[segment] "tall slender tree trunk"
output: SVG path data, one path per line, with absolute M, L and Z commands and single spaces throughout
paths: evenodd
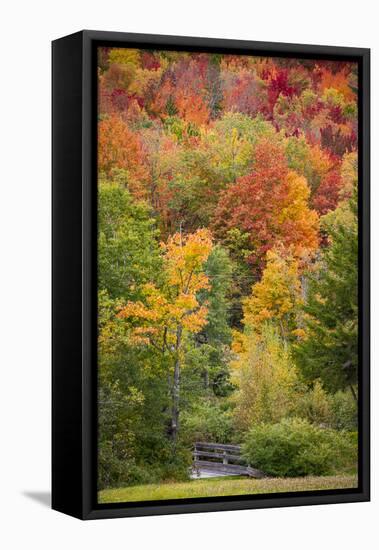
M 180 400 L 180 352 L 182 336 L 182 327 L 180 324 L 177 329 L 176 340 L 176 356 L 174 368 L 173 386 L 172 397 L 172 406 L 171 429 L 171 437 L 174 443 L 176 443 L 179 426 Z
M 353 385 L 351 384 L 349 385 L 350 389 L 350 390 L 356 403 L 358 402 L 358 399 L 357 394 Z

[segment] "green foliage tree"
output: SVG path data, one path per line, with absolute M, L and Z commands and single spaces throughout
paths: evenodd
M 99 487 L 138 482 L 144 470 L 140 465 L 153 460 L 154 455 L 164 452 L 168 402 L 165 372 L 156 354 L 137 349 L 130 343 L 130 336 L 116 315 L 124 301 L 137 299 L 141 296 L 143 285 L 161 272 L 161 258 L 154 221 L 151 217 L 150 210 L 145 204 L 136 202 L 121 184 L 102 180 L 99 185 L 98 282 L 98 323 L 99 331 L 98 350 L 99 372 Z
M 217 244 L 213 249 L 205 265 L 205 270 L 210 282 L 210 287 L 200 292 L 200 302 L 207 302 L 208 311 L 207 320 L 207 324 L 204 329 L 203 333 L 208 343 L 219 344 L 231 344 L 231 330 L 229 324 L 229 308 L 228 295 L 232 278 L 232 265 L 226 250 Z
M 211 388 L 216 395 L 226 395 L 231 392 L 233 387 L 230 382 L 229 377 L 230 346 L 232 339 L 232 334 L 230 326 L 230 293 L 233 270 L 232 263 L 226 250 L 217 244 L 212 250 L 205 265 L 205 272 L 209 279 L 210 287 L 199 292 L 199 301 L 207 305 L 208 312 L 207 317 L 207 323 L 195 339 L 196 349 L 192 351 L 192 362 L 195 356 L 203 355 L 204 369 L 203 373 L 205 388 Z
M 306 336 L 295 348 L 297 363 L 306 379 L 311 380 L 319 377 L 326 388 L 333 392 L 350 388 L 356 400 L 357 369 L 358 363 L 358 249 L 357 226 L 357 195 L 356 191 L 347 206 L 343 205 L 332 214 L 328 214 L 327 227 L 329 233 L 330 245 L 323 250 L 317 269 L 309 278 L 307 303 L 304 309 L 306 314 Z
M 157 240 L 158 234 L 155 221 L 152 217 L 149 207 L 145 204 L 136 202 L 127 190 L 119 184 L 107 181 L 102 181 L 99 186 L 98 235 L 98 255 L 99 259 L 98 280 L 99 289 L 106 289 L 111 298 L 135 299 L 140 296 L 141 287 L 148 282 L 161 271 L 161 260 Z

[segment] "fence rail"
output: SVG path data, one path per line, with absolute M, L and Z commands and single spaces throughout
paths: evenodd
M 241 445 L 232 445 L 204 442 L 195 442 L 193 454 L 193 471 L 199 478 L 202 474 L 219 475 L 246 475 L 250 477 L 259 478 L 264 477 L 264 473 L 256 469 L 249 466 L 241 455 Z

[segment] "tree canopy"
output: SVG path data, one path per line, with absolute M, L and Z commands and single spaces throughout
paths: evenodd
M 338 470 L 356 468 L 351 459 L 357 425 L 358 365 L 358 229 L 357 213 L 358 179 L 358 70 L 355 62 L 177 51 L 98 47 L 98 326 L 99 488 L 188 479 L 193 441 L 201 440 L 244 445 L 246 456 L 267 460 L 272 472 L 307 473 Z M 295 464 L 282 464 L 290 438 Z

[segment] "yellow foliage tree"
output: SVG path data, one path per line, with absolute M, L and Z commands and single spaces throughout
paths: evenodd
M 308 202 L 310 194 L 310 190 L 305 178 L 290 170 L 286 177 L 287 191 L 277 215 L 277 219 L 282 237 L 279 241 L 285 246 L 290 246 L 292 254 L 298 258 L 300 258 L 305 254 L 314 252 L 319 246 L 318 230 L 319 226 L 319 220 L 317 212 L 308 208 Z
M 140 51 L 136 49 L 126 48 L 112 48 L 109 53 L 108 59 L 110 64 L 117 63 L 115 64 L 125 65 L 130 64 L 138 67 L 140 60 Z
M 264 324 L 268 322 L 279 328 L 282 338 L 286 342 L 291 335 L 300 335 L 295 323 L 302 301 L 301 284 L 299 276 L 299 261 L 290 254 L 285 254 L 283 250 L 271 250 L 267 252 L 267 263 L 260 282 L 253 285 L 251 296 L 245 299 L 244 306 L 244 323 L 247 328 L 251 327 L 256 332 L 260 333 Z
M 206 305 L 200 305 L 196 295 L 200 290 L 208 288 L 209 284 L 208 278 L 203 269 L 212 249 L 212 241 L 210 232 L 206 229 L 199 229 L 195 233 L 184 236 L 180 232 L 169 237 L 168 242 L 161 245 L 164 256 L 164 268 L 167 284 L 163 290 L 158 288 L 153 284 L 144 285 L 145 301 L 129 302 L 119 311 L 118 318 L 127 320 L 130 325 L 132 339 L 136 344 L 150 345 L 163 354 L 167 353 L 172 358 L 173 372 L 171 388 L 172 398 L 171 435 L 174 442 L 177 436 L 179 425 L 180 387 L 180 374 L 183 357 L 183 344 L 185 333 L 198 333 L 207 322 L 207 316 L 208 310 Z
M 290 414 L 296 401 L 298 381 L 297 371 L 291 359 L 289 348 L 284 345 L 275 328 L 271 325 L 266 324 L 263 328 L 261 333 L 250 332 L 244 336 L 244 349 L 238 356 L 238 360 L 232 364 L 232 379 L 237 388 L 235 396 L 235 415 L 236 425 L 239 429 L 246 430 L 250 429 L 252 425 L 262 423 L 275 423 Z

